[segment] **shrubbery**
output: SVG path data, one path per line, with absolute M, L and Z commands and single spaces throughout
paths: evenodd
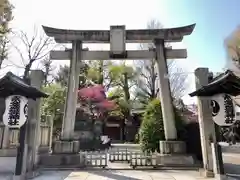
M 162 117 L 161 104 L 159 100 L 158 99 L 154 99 L 147 105 L 139 131 L 139 135 L 138 139 L 142 149 L 145 152 L 152 152 L 159 151 L 159 141 L 161 140 L 165 140 L 164 131 L 163 119 Z M 180 133 L 183 134 L 184 130 L 183 120 L 175 108 L 175 121 L 176 127 L 178 132 L 182 132 Z
M 148 104 L 145 111 L 139 132 L 139 140 L 141 147 L 144 152 L 153 152 L 159 149 L 159 142 L 160 140 L 164 140 L 164 131 L 163 122 L 162 118 L 161 105 L 159 100 L 155 99 Z

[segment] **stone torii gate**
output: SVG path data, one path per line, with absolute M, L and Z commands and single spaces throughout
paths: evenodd
M 160 142 L 162 153 L 171 153 L 183 151 L 184 148 L 180 151 L 179 147 L 183 147 L 181 142 L 177 141 L 177 135 L 175 126 L 173 108 L 169 80 L 166 76 L 168 73 L 166 59 L 179 59 L 188 57 L 186 49 L 166 49 L 164 44 L 167 42 L 180 42 L 185 35 L 190 35 L 194 29 L 195 24 L 187 26 L 167 29 L 150 29 L 130 30 L 126 30 L 124 26 L 111 26 L 109 30 L 73 30 L 59 29 L 43 26 L 43 28 L 47 36 L 53 37 L 57 43 L 72 43 L 72 49 L 64 51 L 51 51 L 50 58 L 54 60 L 70 60 L 70 70 L 68 82 L 68 90 L 66 99 L 62 129 L 61 142 L 56 143 L 57 148 L 52 148 L 59 153 L 74 152 L 74 147 L 79 146 L 73 139 L 75 121 L 77 98 L 77 94 L 81 61 L 82 60 L 104 60 L 117 59 L 121 60 L 126 59 L 132 60 L 149 59 L 156 58 L 158 69 L 160 85 L 160 99 L 161 101 L 163 118 L 166 141 Z M 82 43 L 110 43 L 110 51 L 87 51 L 82 49 Z M 154 43 L 156 48 L 153 50 L 126 50 L 126 43 Z

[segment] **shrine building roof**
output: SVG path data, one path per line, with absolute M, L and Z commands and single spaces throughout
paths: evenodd
M 24 96 L 28 98 L 34 99 L 43 97 L 45 98 L 49 96 L 43 92 L 32 86 L 31 86 L 25 82 L 24 81 L 24 80 L 19 77 L 15 75 L 11 72 L 8 72 L 4 77 L 0 79 L 0 97 L 4 98 L 5 97 L 12 95 L 20 95 Z
M 234 96 L 240 95 L 240 78 L 233 73 L 232 71 L 228 70 L 227 71 L 219 75 L 213 79 L 212 80 L 208 85 L 204 86 L 197 90 L 189 94 L 191 97 L 196 96 L 212 96 L 218 94 L 224 93 Z

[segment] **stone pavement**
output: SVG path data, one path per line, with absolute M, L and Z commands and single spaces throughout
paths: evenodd
M 119 170 L 103 171 L 46 171 L 41 173 L 39 177 L 34 178 L 34 180 L 46 180 L 50 179 L 55 180 L 76 180 L 89 179 L 87 180 L 96 179 L 100 180 L 105 179 L 125 180 L 123 179 L 136 180 L 149 179 L 153 180 L 168 179 L 168 180 L 175 179 L 191 180 L 198 179 L 202 179 L 198 172 L 190 171 L 178 171 L 170 170 L 172 171 L 160 170 L 156 171 L 156 170 L 152 171 L 128 170 L 123 171 Z M 232 153 L 224 153 L 223 157 L 225 164 L 226 172 L 233 177 L 240 180 L 240 154 Z M 0 180 L 10 180 L 14 171 L 15 167 L 15 159 L 17 158 L 11 157 L 0 157 Z M 124 168 L 126 168 L 125 165 L 124 163 Z
M 50 171 L 46 171 L 44 172 L 39 176 L 33 179 L 36 180 L 194 180 L 198 179 L 199 180 L 204 180 L 204 179 L 200 177 L 198 172 L 182 171 L 164 171 L 160 170 L 156 171 L 151 171 L 129 170 L 104 170 L 93 170 L 91 171 L 54 171 L 56 172 Z

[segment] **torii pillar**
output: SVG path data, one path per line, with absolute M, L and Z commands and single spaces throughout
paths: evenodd
M 169 81 L 166 77 L 168 74 L 167 64 L 166 59 L 181 59 L 187 57 L 186 49 L 166 49 L 164 44 L 167 42 L 180 42 L 185 35 L 190 35 L 195 27 L 195 23 L 191 25 L 182 27 L 166 29 L 152 29 L 130 30 L 125 30 L 125 26 L 111 26 L 110 30 L 73 30 L 59 29 L 43 26 L 45 33 L 50 37 L 54 37 L 57 43 L 73 43 L 73 45 L 72 50 L 62 51 L 52 51 L 50 54 L 50 58 L 54 60 L 64 60 L 71 59 L 67 99 L 66 101 L 63 127 L 62 134 L 62 140 L 67 140 L 68 145 L 73 136 L 75 120 L 76 104 L 78 83 L 79 65 L 81 60 L 105 60 L 116 59 L 120 60 L 127 59 L 132 60 L 149 59 L 156 58 L 159 70 L 160 92 L 165 135 L 166 141 L 161 141 L 160 144 L 161 154 L 182 153 L 185 149 L 184 143 L 177 141 L 177 135 L 174 116 L 172 100 L 170 89 Z M 110 51 L 83 51 L 80 45 L 80 43 L 110 43 Z M 155 43 L 156 46 L 156 50 L 125 50 L 126 43 Z M 74 44 L 74 42 L 79 42 L 79 45 Z M 72 150 L 75 145 L 72 144 Z

